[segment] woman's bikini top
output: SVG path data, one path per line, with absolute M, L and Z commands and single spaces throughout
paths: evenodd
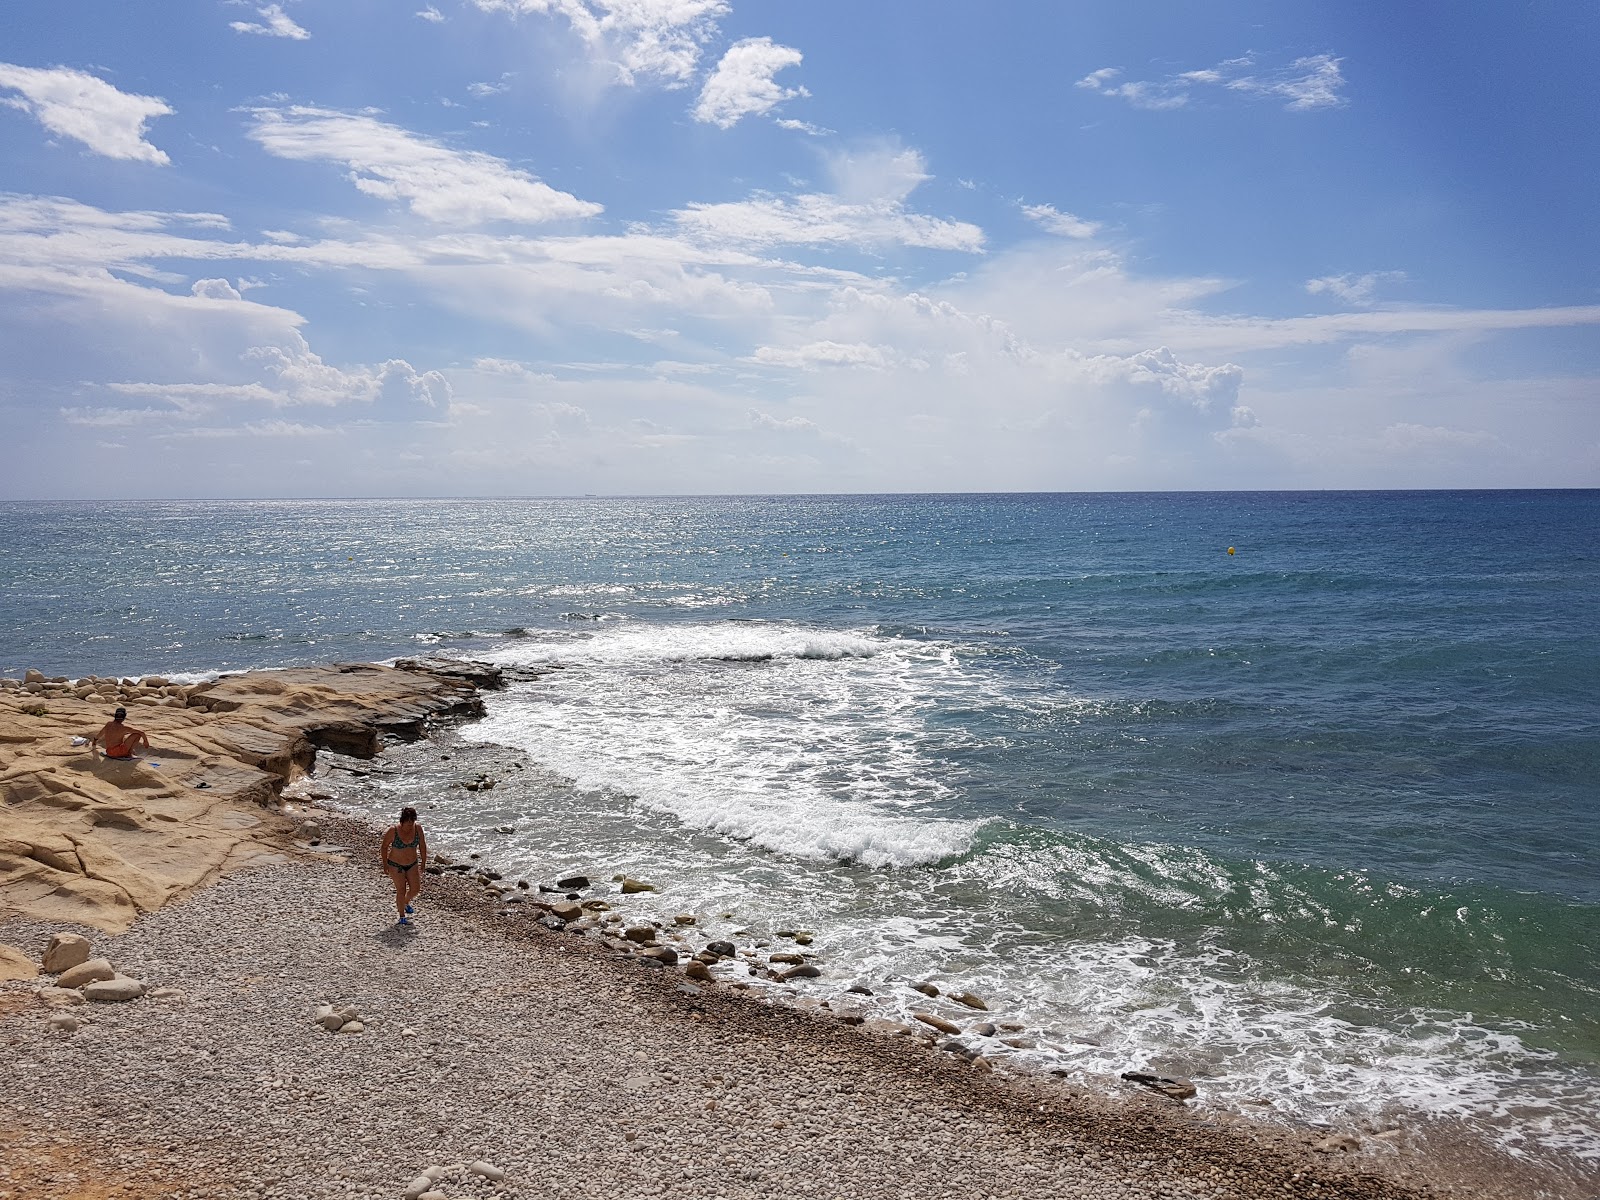
M 398 824 L 394 829 L 390 844 L 390 850 L 413 850 L 417 848 L 420 842 L 422 834 L 420 824 L 414 824 L 414 836 L 410 842 L 401 841 Z

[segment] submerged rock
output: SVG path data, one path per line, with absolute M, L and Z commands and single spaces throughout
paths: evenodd
M 1125 1081 L 1140 1085 L 1180 1102 L 1197 1095 L 1196 1087 L 1191 1081 L 1184 1079 L 1174 1079 L 1141 1072 L 1125 1072 L 1119 1077 Z

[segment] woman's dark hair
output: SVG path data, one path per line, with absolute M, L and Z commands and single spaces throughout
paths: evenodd
M 417 821 L 417 813 L 414 807 L 407 806 L 403 808 L 400 814 L 400 823 L 411 822 Z

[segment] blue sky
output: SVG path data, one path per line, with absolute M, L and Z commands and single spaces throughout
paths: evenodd
M 1253 488 L 1600 486 L 1600 97 L 1594 76 L 1600 12 L 1589 3 L 977 3 L 750 3 L 745 0 L 168 0 L 11 5 L 0 19 L 0 407 L 12 442 L 0 497 L 282 496 Z

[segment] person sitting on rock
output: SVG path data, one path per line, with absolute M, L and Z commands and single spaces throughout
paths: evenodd
M 145 732 L 125 723 L 126 709 L 119 706 L 115 711 L 112 719 L 89 739 L 88 750 L 93 755 L 97 743 L 103 743 L 105 758 L 127 760 L 135 757 L 135 751 L 141 749 L 147 752 L 152 748 Z
M 428 852 L 425 837 L 414 807 L 406 806 L 401 812 L 398 824 L 388 827 L 380 841 L 379 854 L 383 868 L 394 883 L 399 926 L 410 926 L 408 915 L 413 911 L 413 901 L 420 895 L 422 875 L 426 865 Z

